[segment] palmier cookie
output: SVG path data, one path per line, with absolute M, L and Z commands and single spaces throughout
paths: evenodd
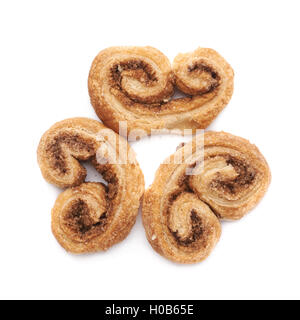
M 181 131 L 185 129 L 192 129 L 195 133 L 195 129 L 206 128 L 229 102 L 233 92 L 233 70 L 223 57 L 213 49 L 199 48 L 193 52 L 178 55 L 175 59 L 172 66 L 166 56 L 158 50 L 152 47 L 111 47 L 100 52 L 93 61 L 88 78 L 88 85 L 91 102 L 98 116 L 103 122 L 107 126 L 119 133 L 119 121 L 125 121 L 129 132 L 133 130 L 142 130 L 147 134 L 154 132 L 175 129 Z M 175 87 L 181 90 L 186 96 L 182 98 L 172 99 Z
M 236 220 L 241 218 L 254 207 L 264 195 L 270 182 L 271 174 L 267 163 L 257 147 L 242 138 L 223 132 L 207 132 L 202 136 L 197 136 L 189 143 L 180 148 L 162 164 L 157 171 L 153 184 L 146 190 L 143 202 L 143 222 L 148 240 L 153 248 L 159 253 L 165 257 L 176 262 L 185 263 L 193 263 L 201 261 L 209 255 L 219 239 L 221 232 L 221 227 L 219 219 Z
M 97 121 L 85 118 L 73 118 L 56 123 L 42 136 L 38 148 L 38 161 L 42 174 L 47 181 L 59 187 L 67 189 L 59 195 L 52 210 L 52 231 L 58 242 L 68 251 L 74 253 L 81 253 L 105 250 L 126 238 L 135 222 L 144 188 L 144 179 L 138 163 L 132 150 L 124 139 Z M 86 169 L 80 164 L 79 160 L 90 160 L 96 169 L 103 177 L 107 184 L 89 182 L 85 183 Z

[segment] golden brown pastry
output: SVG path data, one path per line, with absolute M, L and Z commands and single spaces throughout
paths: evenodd
M 161 165 L 156 173 L 154 182 L 145 192 L 143 203 L 143 222 L 148 240 L 154 249 L 162 255 L 171 260 L 182 263 L 191 263 L 198 262 L 207 257 L 219 239 L 221 231 L 221 227 L 217 218 L 232 220 L 240 219 L 256 205 L 265 193 L 269 185 L 271 176 L 267 162 L 257 148 L 246 140 L 223 132 L 205 132 L 204 137 L 204 144 L 201 135 L 197 136 L 189 143 L 180 148 Z
M 128 235 L 135 222 L 141 198 L 144 191 L 144 178 L 132 150 L 124 139 L 97 121 L 85 118 L 73 118 L 56 123 L 44 134 L 38 147 L 38 162 L 44 177 L 47 181 L 61 188 L 67 188 L 57 199 L 52 212 L 52 231 L 59 243 L 69 252 L 80 253 L 104 250 L 121 241 Z M 85 168 L 80 165 L 79 160 L 87 160 L 90 159 L 97 170 L 106 181 L 107 185 L 100 183 L 84 183 L 86 172 Z
M 227 104 L 233 92 L 233 71 L 229 64 L 213 49 L 199 48 L 193 52 L 178 55 L 175 59 L 172 68 L 166 56 L 156 49 L 151 47 L 112 47 L 101 51 L 93 61 L 89 74 L 88 85 L 91 102 L 99 118 L 109 127 L 118 133 L 119 127 L 119 121 L 126 121 L 129 132 L 135 129 L 143 130 L 148 134 L 153 130 L 161 131 L 163 129 L 189 129 L 206 128 Z M 171 100 L 176 86 L 188 96 Z

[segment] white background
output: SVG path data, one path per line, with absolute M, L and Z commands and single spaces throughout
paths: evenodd
M 300 275 L 299 142 L 300 28 L 299 1 L 150 1 L 0 1 L 0 70 L 1 170 L 0 255 L 0 298 L 183 299 L 299 298 Z M 97 118 L 89 102 L 87 87 L 87 76 L 92 59 L 101 50 L 112 45 L 151 45 L 158 48 L 172 60 L 177 53 L 190 51 L 200 46 L 213 48 L 223 55 L 235 70 L 235 89 L 232 101 L 208 129 L 226 131 L 247 138 L 258 146 L 268 161 L 272 172 L 272 182 L 266 197 L 250 214 L 238 222 L 224 223 L 221 240 L 209 258 L 202 263 L 188 266 L 173 264 L 155 253 L 146 240 L 140 217 L 127 239 L 106 252 L 83 256 L 69 255 L 58 245 L 50 230 L 50 212 L 56 198 L 61 191 L 43 180 L 36 161 L 36 150 L 41 134 L 57 121 L 74 116 Z M 177 136 L 169 137 L 159 136 L 133 144 L 148 186 L 153 180 L 154 172 L 165 157 L 173 152 L 183 138 Z M 97 174 L 91 170 L 88 179 L 97 180 Z

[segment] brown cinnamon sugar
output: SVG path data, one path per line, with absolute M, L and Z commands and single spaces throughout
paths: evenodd
M 220 83 L 221 78 L 216 70 L 213 69 L 213 67 L 207 65 L 202 62 L 198 62 L 193 64 L 193 65 L 188 67 L 188 71 L 192 73 L 196 73 L 198 78 L 199 77 L 210 84 L 206 85 L 201 91 L 201 93 L 207 93 L 212 91 L 221 84 Z
M 133 76 L 134 77 L 144 83 L 149 84 L 150 81 L 157 81 L 157 79 L 155 75 L 155 73 L 149 65 L 143 61 L 135 60 L 129 60 L 127 61 L 123 61 L 111 67 L 111 70 L 112 78 L 118 85 L 120 90 L 122 90 L 121 86 L 121 82 L 122 78 L 121 74 L 123 71 L 127 71 L 127 75 Z
M 192 210 L 191 213 L 190 217 L 191 221 L 192 229 L 191 233 L 186 237 L 183 239 L 179 236 L 178 235 L 178 231 L 173 232 L 175 231 L 170 230 L 170 231 L 176 240 L 177 243 L 182 246 L 189 246 L 193 243 L 199 240 L 203 234 L 204 231 L 203 228 L 201 219 L 197 214 L 195 210 Z
M 74 152 L 79 153 L 85 153 L 89 154 L 93 152 L 94 148 L 93 141 L 89 141 L 88 139 L 82 137 L 78 134 L 72 134 L 64 132 L 53 138 L 53 142 L 47 146 L 46 151 L 49 155 L 52 160 L 52 164 L 53 168 L 64 174 L 68 172 L 68 167 L 66 163 L 65 154 L 64 154 L 62 145 L 64 144 Z
M 105 223 L 106 217 L 106 213 L 101 215 L 98 222 L 96 222 L 91 218 L 90 214 L 90 210 L 86 202 L 81 199 L 78 199 L 73 203 L 69 209 L 69 213 L 64 217 L 64 223 L 72 233 L 80 236 L 80 238 L 89 238 L 93 236 L 98 235 L 102 230 Z
M 214 179 L 211 183 L 211 187 L 214 189 L 221 189 L 221 190 L 231 194 L 237 194 L 240 190 L 248 187 L 253 181 L 255 179 L 256 173 L 255 169 L 248 164 L 240 160 L 233 157 L 227 157 L 226 163 L 234 168 L 237 174 L 237 177 L 231 180 L 220 180 Z

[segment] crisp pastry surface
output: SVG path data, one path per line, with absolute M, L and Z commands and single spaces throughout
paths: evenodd
M 37 153 L 39 166 L 44 177 L 47 181 L 59 187 L 67 189 L 59 195 L 52 211 L 52 231 L 57 240 L 67 251 L 75 253 L 83 253 L 104 250 L 121 241 L 127 236 L 135 222 L 144 188 L 144 178 L 134 154 L 127 141 L 97 121 L 85 118 L 72 118 L 57 123 L 50 128 L 41 138 Z M 79 160 L 90 160 L 96 169 L 103 177 L 107 184 L 89 182 L 85 183 L 86 169 L 80 164 Z
M 221 233 L 221 227 L 218 219 L 236 220 L 241 218 L 258 203 L 265 193 L 270 182 L 271 176 L 268 165 L 258 148 L 245 139 L 222 132 L 206 132 L 203 139 L 198 135 L 189 143 L 180 148 L 162 164 L 157 171 L 154 182 L 145 192 L 143 203 L 143 221 L 148 241 L 157 252 L 171 260 L 182 263 L 193 263 L 201 261 L 207 257 L 218 241 Z
M 119 121 L 126 121 L 129 133 L 134 129 L 142 130 L 148 135 L 153 129 L 157 132 L 167 129 L 192 129 L 195 133 L 195 129 L 206 128 L 229 102 L 233 92 L 233 71 L 230 65 L 214 49 L 199 48 L 193 52 L 178 55 L 175 59 L 172 66 L 166 56 L 158 50 L 152 47 L 112 47 L 101 51 L 93 61 L 89 74 L 88 85 L 91 102 L 99 118 L 109 127 L 118 133 L 119 127 Z M 187 96 L 182 98 L 172 99 L 176 87 Z

